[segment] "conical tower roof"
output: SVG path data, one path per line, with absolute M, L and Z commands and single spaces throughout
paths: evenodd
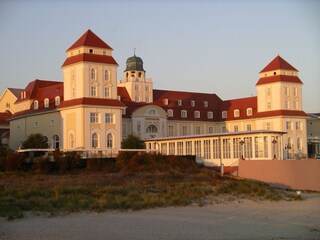
M 83 46 L 92 47 L 109 49 L 113 50 L 110 46 L 101 39 L 93 32 L 89 29 L 70 47 L 67 50 L 67 51 L 73 49 Z
M 296 69 L 282 58 L 279 55 L 275 57 L 265 68 L 260 71 L 260 73 L 270 71 L 282 69 L 284 70 L 288 70 L 299 71 Z

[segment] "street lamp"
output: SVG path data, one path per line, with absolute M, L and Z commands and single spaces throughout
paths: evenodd
M 240 140 L 240 142 L 239 142 L 241 146 L 241 159 L 244 160 L 243 153 L 243 147 L 245 146 L 243 146 L 245 142 L 244 140 Z
M 273 148 L 274 155 L 273 159 L 277 159 L 276 158 L 275 145 L 277 144 L 277 140 L 275 138 L 272 140 Z

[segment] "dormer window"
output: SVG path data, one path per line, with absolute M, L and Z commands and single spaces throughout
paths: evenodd
M 34 102 L 34 109 L 38 109 L 38 101 L 36 99 Z
M 167 112 L 168 117 L 173 117 L 173 110 L 172 109 L 168 109 Z
M 191 106 L 194 107 L 195 105 L 195 101 L 193 99 L 191 102 Z
M 251 116 L 253 114 L 252 109 L 253 108 L 247 108 L 247 116 Z
M 237 108 L 235 111 L 234 109 L 234 117 L 239 117 L 240 116 L 240 112 Z
M 200 118 L 200 111 L 195 111 L 194 114 L 194 118 Z
M 182 106 L 182 100 L 178 100 L 178 106 Z
M 222 114 L 222 118 L 227 118 L 227 111 L 223 111 Z
M 213 113 L 214 112 L 211 111 L 207 112 L 207 117 L 208 119 L 212 119 L 213 117 Z
M 164 105 L 168 105 L 168 99 L 163 99 L 163 101 Z
M 204 107 L 208 107 L 208 102 L 206 101 L 204 101 Z
M 61 97 L 57 96 L 55 98 L 55 106 L 58 106 L 60 103 L 60 98 Z
M 49 99 L 47 98 L 45 99 L 44 100 L 44 107 L 47 108 L 49 107 Z
M 182 110 L 181 112 L 181 116 L 182 118 L 186 118 L 187 116 L 187 111 L 186 110 Z

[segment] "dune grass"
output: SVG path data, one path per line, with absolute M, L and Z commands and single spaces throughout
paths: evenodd
M 115 166 L 111 166 L 112 172 L 108 168 L 97 170 L 79 170 L 65 173 L 45 174 L 36 174 L 32 172 L 0 172 L 0 216 L 9 219 L 22 218 L 25 212 L 45 214 L 52 216 L 74 212 L 89 211 L 101 212 L 107 210 L 135 210 L 159 207 L 184 206 L 195 204 L 200 206 L 207 203 L 209 198 L 231 196 L 238 198 L 258 199 L 276 201 L 289 198 L 290 194 L 284 191 L 273 188 L 263 183 L 250 180 L 239 180 L 228 177 L 221 177 L 217 174 L 185 159 L 181 161 L 175 158 L 168 159 L 166 163 L 135 158 L 127 163 L 132 167 L 115 170 Z

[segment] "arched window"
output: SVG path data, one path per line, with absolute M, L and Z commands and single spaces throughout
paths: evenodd
M 57 96 L 55 98 L 55 106 L 58 106 L 60 103 L 60 98 L 61 97 Z
M 47 108 L 49 107 L 49 99 L 47 98 L 45 99 L 44 100 L 44 107 Z
M 107 134 L 107 148 L 113 148 L 113 137 L 111 133 Z
M 74 138 L 73 134 L 70 134 L 69 137 L 69 146 L 70 148 L 74 148 Z
M 195 111 L 194 114 L 194 118 L 200 118 L 200 111 Z
M 251 116 L 253 113 L 252 112 L 252 108 L 247 108 L 247 116 Z
M 187 111 L 186 110 L 182 110 L 181 113 L 181 117 L 186 118 L 187 116 Z
M 38 101 L 36 99 L 34 102 L 34 109 L 38 109 Z
M 105 70 L 104 74 L 104 78 L 107 82 L 108 81 L 110 76 L 109 75 L 109 71 L 107 70 Z
M 222 114 L 222 118 L 227 118 L 227 111 L 223 111 Z
M 92 135 L 91 142 L 91 147 L 95 148 L 98 147 L 98 134 L 97 133 L 93 133 Z
M 234 117 L 239 117 L 240 116 L 240 112 L 237 108 L 235 111 L 234 109 Z
M 212 119 L 213 117 L 213 112 L 212 111 L 208 111 L 207 113 L 207 117 L 208 119 Z
M 302 150 L 302 142 L 301 138 L 298 138 L 297 141 L 297 148 L 298 150 Z
M 172 109 L 168 109 L 167 112 L 168 117 L 173 117 L 173 110 Z
M 57 149 L 58 147 L 59 149 L 59 136 L 57 135 L 53 135 L 52 140 L 52 144 L 53 148 Z
M 91 69 L 90 72 L 90 76 L 91 80 L 95 80 L 96 78 L 96 73 L 95 69 Z
M 157 127 L 153 124 L 152 124 L 148 126 L 146 130 L 147 133 L 157 133 L 158 132 Z
M 156 115 L 156 111 L 152 109 L 151 108 L 148 112 L 148 114 L 153 116 Z

